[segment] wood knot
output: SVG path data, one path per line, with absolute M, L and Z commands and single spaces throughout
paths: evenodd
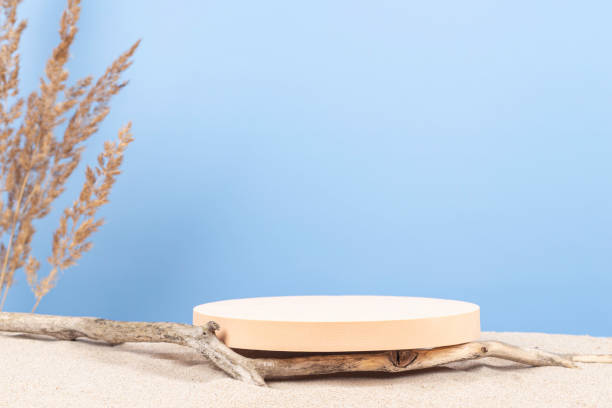
M 220 325 L 217 322 L 213 321 L 209 321 L 207 324 L 207 328 L 213 333 L 220 329 Z
M 488 352 L 488 348 L 486 346 L 482 346 L 481 348 L 481 352 L 484 354 L 486 354 Z
M 87 336 L 80 332 L 75 330 L 69 329 L 65 329 L 67 330 L 61 330 L 53 332 L 50 332 L 44 333 L 50 335 L 60 340 L 64 340 L 73 341 L 77 339 L 79 337 L 87 337 Z
M 403 350 L 399 351 L 390 351 L 390 359 L 392 363 L 395 367 L 399 367 L 404 368 L 408 366 L 414 362 L 418 358 L 418 353 L 410 350 Z

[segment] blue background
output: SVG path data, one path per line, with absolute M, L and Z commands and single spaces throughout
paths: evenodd
M 137 38 L 144 40 L 128 73 L 130 84 L 113 102 L 111 115 L 91 142 L 85 160 L 92 161 L 106 139 L 114 138 L 120 125 L 132 119 L 136 140 L 127 153 L 124 171 L 103 213 L 108 222 L 94 238 L 95 248 L 63 276 L 38 309 L 42 313 L 89 315 L 119 319 L 189 321 L 194 304 L 234 297 L 311 294 L 378 294 L 447 297 L 477 302 L 481 307 L 484 330 L 565 332 L 612 336 L 612 52 L 611 3 L 602 1 L 440 1 L 418 2 L 394 1 L 237 1 L 113 1 L 86 1 L 70 67 L 73 78 L 99 73 Z M 22 47 L 23 91 L 34 90 L 51 47 L 57 42 L 57 27 L 64 1 L 26 0 L 20 15 L 30 20 Z M 55 218 L 38 225 L 37 255 L 46 258 L 59 211 L 75 197 L 83 178 L 80 170 L 56 206 Z M 9 294 L 5 311 L 30 310 L 33 300 L 22 275 Z

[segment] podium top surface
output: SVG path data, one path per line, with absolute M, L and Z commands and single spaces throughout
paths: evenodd
M 283 297 L 265 297 L 227 300 L 208 303 L 194 307 L 194 311 L 208 315 L 226 318 L 265 321 L 302 322 L 355 322 L 409 320 L 457 315 L 476 311 L 480 308 L 475 304 L 461 301 L 429 298 L 389 296 L 285 296 Z

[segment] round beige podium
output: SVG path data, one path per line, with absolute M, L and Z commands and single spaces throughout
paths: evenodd
M 309 352 L 341 352 L 430 348 L 458 344 L 477 340 L 480 335 L 479 306 L 461 301 L 427 298 L 383 296 L 289 296 L 285 297 L 269 297 L 227 300 L 202 304 L 193 309 L 193 325 L 204 325 L 211 320 L 216 322 L 222 327 L 216 334 L 227 346 L 234 348 L 259 350 Z

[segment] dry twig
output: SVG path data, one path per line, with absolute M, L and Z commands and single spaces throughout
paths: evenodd
M 263 379 L 252 364 L 251 360 L 236 353 L 224 345 L 214 334 L 218 326 L 213 322 L 209 323 L 207 327 L 203 327 L 174 323 L 123 322 L 87 317 L 70 317 L 34 314 L 0 312 L 0 331 L 47 335 L 62 340 L 74 340 L 80 337 L 103 341 L 112 344 L 127 342 L 158 342 L 171 343 L 189 347 L 200 353 L 233 378 L 256 385 L 265 385 Z
M 124 322 L 86 317 L 72 317 L 0 312 L 0 331 L 18 332 L 51 336 L 63 340 L 73 340 L 82 337 L 114 344 L 125 342 L 164 342 L 190 347 L 211 361 L 231 377 L 250 384 L 264 386 L 265 379 L 347 372 L 388 372 L 393 373 L 416 370 L 444 365 L 454 362 L 489 357 L 494 357 L 533 366 L 546 366 L 575 367 L 575 362 L 600 363 L 612 363 L 612 355 L 587 355 L 571 354 L 561 355 L 534 349 L 521 348 L 496 341 L 473 342 L 451 346 L 428 349 L 357 353 L 314 355 L 290 358 L 248 358 L 235 352 L 223 344 L 214 334 L 219 326 L 211 321 L 204 327 L 173 323 Z

